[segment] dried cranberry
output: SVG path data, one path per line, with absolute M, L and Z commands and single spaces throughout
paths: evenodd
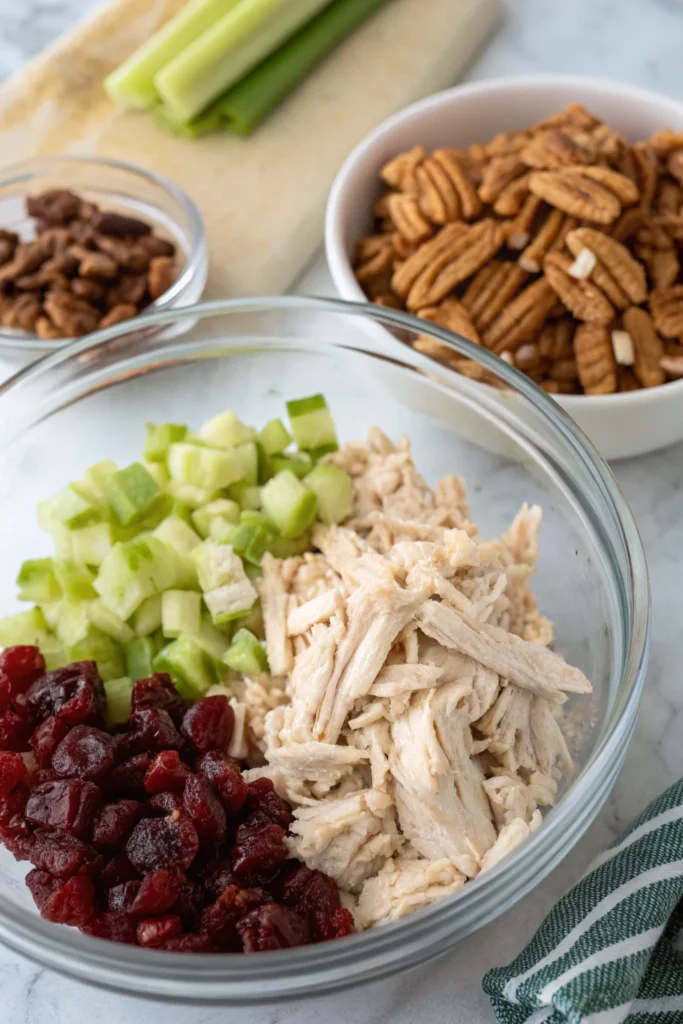
M 111 911 L 122 911 L 129 913 L 142 883 L 137 880 L 131 880 L 113 887 L 108 890 L 106 896 L 107 909 Z
M 174 906 L 175 911 L 187 926 L 193 926 L 206 901 L 206 896 L 202 886 L 198 883 L 187 879 L 182 885 L 179 897 Z
M 167 941 L 163 948 L 167 951 L 201 953 L 209 953 L 216 952 L 216 947 L 211 938 L 205 933 L 200 932 L 198 933 L 184 935 Z
M 29 789 L 24 783 L 20 783 L 5 797 L 0 800 L 0 829 L 11 838 L 27 834 L 30 830 L 26 818 L 26 807 L 29 796 Z
M 309 939 L 306 923 L 302 917 L 289 908 L 281 906 L 274 902 L 269 902 L 253 910 L 239 921 L 236 926 L 245 953 L 294 947 L 308 943 Z
M 103 888 L 108 889 L 124 883 L 128 881 L 139 880 L 139 873 L 132 864 L 125 853 L 118 853 L 109 862 L 105 864 L 100 873 L 100 881 Z
M 131 908 L 129 912 L 143 916 L 153 916 L 162 914 L 171 909 L 180 897 L 185 880 L 184 875 L 180 871 L 161 868 L 151 872 L 145 876 Z
M 7 648 L 0 653 L 0 671 L 10 680 L 11 688 L 11 694 L 14 698 L 19 694 L 24 693 L 33 682 L 40 676 L 45 673 L 46 668 L 45 659 L 36 646 L 21 645 Z
M 62 831 L 39 829 L 35 831 L 31 854 L 31 860 L 35 867 L 59 878 L 67 878 L 79 872 L 86 867 L 91 868 L 97 860 L 97 854 L 90 845 Z
M 26 818 L 33 823 L 63 830 L 81 838 L 88 829 L 101 798 L 100 788 L 93 783 L 77 779 L 65 779 L 38 785 L 30 794 L 26 807 Z
M 26 765 L 20 753 L 0 750 L 0 798 L 4 798 L 23 780 L 27 773 Z
M 115 766 L 103 781 L 103 787 L 109 795 L 122 796 L 144 799 L 146 793 L 144 785 L 145 777 L 150 764 L 150 757 L 145 753 L 140 753 Z
M 29 742 L 32 730 L 32 723 L 29 715 L 26 710 L 15 705 L 0 714 L 0 750 L 20 752 L 29 750 Z
M 289 854 L 284 842 L 285 830 L 278 825 L 272 824 L 254 827 L 243 823 L 237 830 L 235 844 L 232 854 L 232 865 L 235 875 L 241 879 L 256 879 L 263 880 L 271 876 L 275 869 L 288 858 Z
M 342 938 L 355 933 L 355 925 L 353 915 L 349 910 L 340 906 L 340 907 L 334 910 L 325 924 L 324 929 L 319 929 L 318 933 L 319 937 L 318 941 L 325 941 L 338 938 Z
M 89 724 L 100 726 L 104 725 L 105 694 L 96 664 L 92 661 L 82 661 L 48 673 L 36 680 L 29 688 L 27 695 L 28 705 L 35 719 L 40 722 L 49 716 L 56 715 L 70 725 Z
M 81 203 L 80 199 L 73 193 L 65 189 L 53 189 L 34 195 L 28 196 L 26 200 L 27 213 L 32 217 L 40 219 L 50 225 L 61 225 L 78 216 Z
M 287 829 L 293 820 L 293 816 L 289 805 L 276 794 L 272 780 L 261 777 L 248 785 L 247 806 L 252 813 L 256 811 L 265 818 Z
M 181 724 L 187 705 L 174 686 L 170 676 L 164 673 L 158 673 L 149 678 L 138 680 L 133 687 L 132 696 L 132 709 L 138 709 L 150 707 L 158 708 L 167 712 L 177 726 Z
M 155 917 L 149 917 L 139 922 L 137 926 L 137 942 L 142 946 L 156 948 L 164 946 L 167 942 L 179 936 L 182 932 L 182 921 L 177 915 L 164 915 Z
M 211 750 L 226 751 L 234 728 L 234 713 L 226 697 L 221 694 L 201 699 L 188 709 L 183 719 L 182 732 L 188 741 L 202 754 Z
M 213 750 L 204 754 L 199 760 L 197 767 L 199 772 L 211 782 L 218 792 L 229 815 L 236 815 L 241 809 L 246 801 L 249 790 L 247 784 L 243 778 L 237 762 L 218 751 Z
M 225 811 L 213 786 L 204 777 L 197 775 L 190 775 L 186 783 L 183 798 L 185 807 L 188 813 L 193 820 L 200 838 L 211 840 L 221 843 L 226 837 L 227 825 Z
M 41 916 L 55 923 L 74 925 L 85 925 L 95 913 L 95 891 L 93 881 L 88 875 L 80 874 L 72 877 L 61 884 L 50 895 L 41 909 Z
M 189 773 L 187 766 L 181 760 L 176 750 L 166 750 L 156 755 L 152 761 L 145 777 L 145 789 L 152 794 L 157 794 L 169 791 L 182 791 Z
M 137 801 L 126 799 L 113 802 L 106 803 L 100 808 L 93 821 L 91 835 L 92 842 L 98 847 L 117 848 L 123 846 L 131 831 L 139 815 L 140 807 Z
M 150 234 L 151 226 L 147 223 L 138 219 L 110 211 L 97 211 L 92 218 L 93 224 L 97 231 L 105 235 L 118 238 L 137 238 Z
M 4 673 L 0 672 L 0 711 L 4 710 L 9 705 L 11 692 L 11 684 L 9 678 Z
M 79 929 L 87 935 L 112 941 L 135 945 L 137 941 L 135 922 L 131 920 L 125 912 L 113 910 L 96 915 Z
M 333 879 L 319 871 L 312 870 L 302 865 L 285 875 L 281 882 L 282 902 L 286 905 L 292 907 L 307 921 L 312 938 L 316 941 L 322 941 L 342 935 L 350 934 L 354 929 L 352 915 L 341 907 L 337 885 Z
M 112 738 L 106 733 L 92 726 L 80 725 L 73 727 L 59 744 L 52 759 L 52 766 L 60 776 L 98 781 L 112 768 L 114 761 Z
M 25 861 L 31 859 L 31 855 L 35 840 L 33 835 L 24 833 L 15 834 L 13 830 L 0 826 L 0 842 L 14 857 L 18 861 Z
M 162 709 L 151 707 L 144 707 L 132 712 L 129 722 L 129 731 L 126 736 L 122 748 L 132 753 L 154 753 L 171 749 L 179 750 L 183 745 L 183 741 L 168 713 Z
M 42 912 L 43 908 L 52 894 L 59 886 L 61 882 L 45 871 L 34 869 L 26 874 L 25 882 L 31 893 L 38 909 Z
M 199 848 L 199 841 L 195 827 L 189 819 L 181 813 L 177 812 L 164 819 L 144 819 L 136 825 L 127 843 L 126 850 L 129 858 L 135 867 L 143 873 L 162 867 L 171 867 L 186 870 L 194 859 Z
M 222 945 L 234 943 L 235 935 L 235 927 L 238 921 L 256 907 L 271 901 L 268 893 L 261 889 L 242 889 L 235 885 L 230 885 L 224 889 L 215 901 L 203 909 L 199 918 L 199 927 L 213 937 L 215 941 Z
M 236 880 L 229 863 L 225 861 L 217 865 L 205 874 L 202 881 L 205 888 L 209 895 L 215 899 L 229 886 L 236 884 Z
M 182 794 L 177 792 L 165 792 L 154 795 L 148 802 L 146 808 L 152 808 L 166 816 L 176 811 L 184 810 L 184 804 Z
M 69 725 L 62 719 L 55 716 L 49 716 L 35 729 L 30 739 L 30 745 L 37 763 L 42 769 L 51 766 L 52 757 L 58 746 L 69 730 Z

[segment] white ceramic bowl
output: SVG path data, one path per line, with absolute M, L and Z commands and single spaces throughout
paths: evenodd
M 355 279 L 350 259 L 354 241 L 371 228 L 373 203 L 381 192 L 379 168 L 396 154 L 420 143 L 428 149 L 487 142 L 495 133 L 525 127 L 577 100 L 633 142 L 648 137 L 653 131 L 669 128 L 683 130 L 683 102 L 625 84 L 598 79 L 558 75 L 538 75 L 461 85 L 414 104 L 385 121 L 354 149 L 339 171 L 329 197 L 325 228 L 326 254 L 332 278 L 341 297 L 360 302 L 365 296 Z M 587 434 L 605 458 L 614 459 L 645 453 L 683 440 L 683 379 L 654 388 L 606 396 L 558 396 L 557 400 Z

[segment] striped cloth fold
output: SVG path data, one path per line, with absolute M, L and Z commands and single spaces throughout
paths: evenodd
M 509 966 L 490 970 L 482 982 L 501 1024 L 629 1024 L 683 1024 L 683 779 L 655 800 L 612 847 L 599 856 L 579 882 L 556 904 L 526 948 Z

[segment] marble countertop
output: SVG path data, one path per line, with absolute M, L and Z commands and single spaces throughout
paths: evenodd
M 68 1020 L 87 1019 L 90 1024 L 117 1024 L 134 1019 L 137 1024 L 214 1024 L 228 1020 L 240 1024 L 308 1024 L 342 1015 L 346 1024 L 490 1024 L 494 1017 L 481 990 L 481 976 L 489 967 L 508 962 L 531 935 L 551 906 L 589 863 L 655 795 L 683 773 L 683 685 L 680 680 L 681 630 L 679 590 L 683 571 L 683 445 L 653 455 L 616 464 L 615 473 L 639 523 L 649 561 L 653 591 L 653 644 L 648 683 L 635 735 L 620 778 L 601 816 L 563 864 L 526 899 L 438 962 L 411 974 L 324 1000 L 247 1011 L 206 1007 L 172 1007 L 126 998 L 70 982 L 0 948 L 0 986 L 3 1024 L 62 1024 Z M 600 75 L 640 84 L 683 97 L 683 69 L 680 62 L 680 40 L 683 29 L 683 0 L 575 0 L 569 5 L 556 0 L 506 0 L 506 23 L 468 76 L 475 79 L 550 70 Z M 0 28 L 0 78 L 10 74 L 73 22 L 99 6 L 98 0 L 26 0 L 12 9 L 6 3 Z M 333 289 L 321 256 L 295 288 L 299 293 L 332 294 Z

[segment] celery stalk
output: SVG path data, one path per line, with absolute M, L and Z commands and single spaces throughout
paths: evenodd
M 122 105 L 143 108 L 149 108 L 159 101 L 154 82 L 154 77 L 160 70 L 235 6 L 241 0 L 190 0 L 168 23 L 105 79 L 104 86 L 108 94 Z
M 164 66 L 154 77 L 154 84 L 172 118 L 188 122 L 203 110 L 225 90 L 240 80 L 322 9 L 331 0 L 242 0 Z

